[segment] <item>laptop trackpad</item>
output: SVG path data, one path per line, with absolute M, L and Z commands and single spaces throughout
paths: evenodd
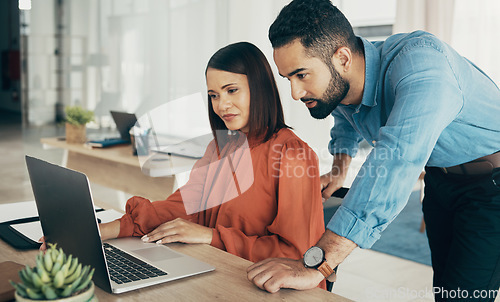
M 168 260 L 180 257 L 182 256 L 168 249 L 160 247 L 150 247 L 152 248 L 148 248 L 135 250 L 131 251 L 151 261 L 159 261 Z

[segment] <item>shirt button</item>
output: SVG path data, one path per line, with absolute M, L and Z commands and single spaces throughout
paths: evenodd
M 372 143 L 374 146 L 376 144 L 376 140 L 373 140 Z

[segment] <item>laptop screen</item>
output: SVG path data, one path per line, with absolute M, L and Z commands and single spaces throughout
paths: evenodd
M 111 292 L 111 286 L 107 273 L 103 249 L 87 176 L 81 173 L 28 156 L 25 156 L 31 183 L 37 206 L 40 220 L 46 242 L 55 243 L 67 253 L 79 258 L 83 265 L 90 265 L 95 268 L 93 280 L 100 288 Z
M 128 141 L 130 141 L 130 136 L 129 132 L 132 127 L 136 124 L 137 120 L 137 118 L 135 114 L 131 113 L 115 111 L 110 111 L 110 112 L 120 134 L 121 139 Z

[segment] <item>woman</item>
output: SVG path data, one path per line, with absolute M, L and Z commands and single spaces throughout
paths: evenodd
M 128 236 L 142 236 L 143 241 L 161 243 L 177 242 L 192 243 L 206 243 L 254 262 L 271 257 L 286 257 L 299 259 L 308 248 L 316 243 L 324 231 L 323 212 L 317 158 L 308 145 L 295 136 L 285 123 L 277 87 L 269 64 L 260 50 L 250 43 L 242 42 L 224 47 L 215 53 L 210 60 L 206 69 L 209 117 L 215 139 L 210 143 L 203 157 L 195 164 L 187 184 L 175 192 L 165 200 L 153 202 L 138 196 L 133 197 L 127 202 L 125 215 L 117 221 L 100 225 L 103 239 Z

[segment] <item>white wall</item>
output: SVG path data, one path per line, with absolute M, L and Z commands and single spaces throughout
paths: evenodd
M 54 9 L 54 0 L 41 0 L 39 1 L 33 1 L 31 11 L 26 11 L 25 13 L 30 25 L 29 31 L 30 33 L 27 41 L 28 53 L 28 78 L 29 92 L 28 105 L 30 109 L 28 117 L 31 124 L 38 125 L 54 121 L 55 115 L 56 92 L 55 89 L 55 58 L 54 54 L 55 46 L 54 32 L 55 34 Z
M 343 12 L 353 27 L 364 26 L 371 26 L 393 24 L 395 20 L 396 12 L 396 0 L 379 0 L 375 1 L 359 0 L 333 0 L 332 2 Z
M 500 53 L 500 40 L 498 39 L 500 30 L 500 2 L 495 0 L 481 0 L 475 5 L 471 6 L 469 1 L 459 0 L 455 2 L 454 13 L 454 17 L 450 44 L 462 55 L 466 57 L 483 70 L 500 87 L 500 59 L 498 54 Z

